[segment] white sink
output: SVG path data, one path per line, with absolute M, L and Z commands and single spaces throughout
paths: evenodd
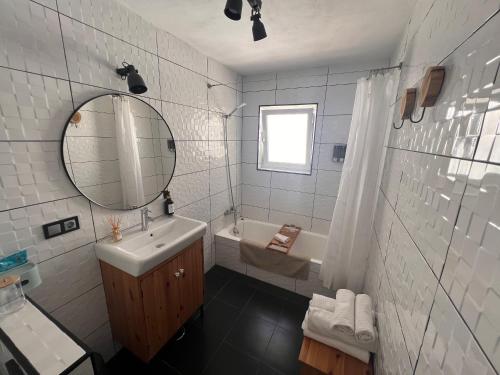
M 96 254 L 99 259 L 133 276 L 140 276 L 164 261 L 172 257 L 206 233 L 207 223 L 175 215 L 172 217 L 161 217 L 152 222 L 148 231 L 141 231 L 140 228 L 125 232 L 121 241 L 113 243 L 112 239 L 106 239 L 96 244 Z

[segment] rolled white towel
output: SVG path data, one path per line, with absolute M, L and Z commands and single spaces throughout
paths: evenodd
M 335 299 L 321 295 L 317 294 L 313 294 L 313 296 L 309 304 L 310 304 L 311 307 L 323 308 L 321 309 L 327 310 L 333 313 L 335 309 Z
M 282 243 L 287 243 L 289 239 L 290 238 L 286 236 L 279 233 L 278 233 L 274 235 L 274 238 L 278 241 Z
M 355 296 L 353 292 L 349 290 L 345 289 L 338 289 L 336 295 L 335 310 L 333 314 L 333 326 L 334 330 L 350 336 L 354 336 L 355 328 L 354 320 L 355 306 Z
M 340 333 L 338 331 L 328 332 L 325 331 L 317 335 L 327 338 L 338 340 L 346 343 L 350 345 L 358 347 L 362 349 L 367 350 L 371 352 L 376 353 L 378 348 L 377 347 L 378 342 L 377 337 L 377 331 L 375 326 L 375 334 L 376 338 L 373 342 L 369 343 L 362 343 L 357 340 L 355 336 L 351 336 Z M 304 330 L 308 329 L 310 332 L 314 332 L 310 329 L 309 324 L 310 320 L 309 319 L 310 310 L 308 310 L 305 315 L 304 320 L 302 324 L 302 329 Z
M 372 308 L 372 304 L 371 297 L 365 294 L 358 294 L 355 298 L 355 336 L 358 341 L 364 343 L 369 343 L 375 341 L 375 332 L 373 320 Z
M 307 317 L 308 318 L 307 322 L 309 329 L 317 333 L 328 337 L 332 337 L 334 332 L 333 327 L 333 314 L 331 311 L 325 310 L 321 308 L 309 306 Z

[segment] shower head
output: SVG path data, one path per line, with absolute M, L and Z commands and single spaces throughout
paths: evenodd
M 244 103 L 242 103 L 236 107 L 229 113 L 225 115 L 223 115 L 227 118 L 231 117 L 236 111 L 246 106 L 248 104 Z
M 243 102 L 237 106 L 233 112 L 246 106 L 247 104 L 244 102 Z

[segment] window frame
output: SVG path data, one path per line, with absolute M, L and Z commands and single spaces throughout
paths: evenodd
M 312 176 L 313 165 L 314 145 L 319 103 L 301 103 L 299 104 L 286 104 L 260 105 L 259 108 L 257 143 L 257 161 L 256 166 L 257 170 L 282 173 L 286 173 Z M 267 160 L 267 144 L 263 138 L 267 124 L 265 120 L 265 115 L 263 112 L 267 108 L 277 108 L 272 114 L 289 114 L 294 111 L 297 114 L 307 114 L 309 118 L 308 131 L 308 137 L 306 147 L 309 157 L 306 165 L 309 164 L 309 170 L 294 171 L 293 168 L 298 168 L 301 164 L 287 163 L 272 163 Z M 295 108 L 287 108 L 288 107 L 297 107 Z M 282 107 L 281 112 L 279 107 Z M 312 131 L 309 130 L 312 126 Z

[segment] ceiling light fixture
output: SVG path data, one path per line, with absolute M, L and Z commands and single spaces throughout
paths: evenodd
M 127 79 L 128 86 L 131 93 L 136 94 L 142 94 L 147 91 L 147 87 L 142 77 L 138 74 L 138 70 L 134 66 L 127 63 L 126 61 L 122 63 L 123 68 L 117 68 L 116 70 L 117 74 L 119 74 L 123 80 Z
M 236 21 L 241 19 L 242 5 L 242 0 L 227 0 L 225 9 L 224 10 L 225 15 L 232 20 L 236 20 Z
M 267 37 L 267 35 L 264 24 L 260 21 L 261 16 L 260 11 L 256 12 L 255 13 L 252 9 L 252 14 L 251 19 L 253 22 L 252 30 L 253 36 L 254 41 L 258 41 L 263 39 Z
M 267 37 L 265 27 L 261 20 L 261 16 L 262 0 L 247 0 L 249 4 L 252 9 L 252 14 L 249 20 L 253 21 L 252 32 L 254 41 L 258 41 L 263 39 Z M 227 0 L 225 9 L 224 10 L 225 15 L 232 20 L 241 20 L 242 4 L 242 0 Z

